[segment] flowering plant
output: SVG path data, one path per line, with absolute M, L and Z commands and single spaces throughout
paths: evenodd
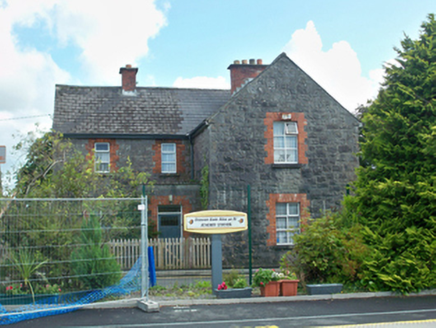
M 61 292 L 62 291 L 61 287 L 57 284 L 53 284 L 53 285 L 46 283 L 48 284 L 42 285 L 38 285 L 35 289 L 35 293 L 38 294 L 57 294 Z
M 19 284 L 17 283 L 9 285 L 8 284 L 5 288 L 6 293 L 10 295 L 20 295 L 31 294 L 31 290 L 29 287 L 22 283 Z M 44 285 L 37 285 L 34 290 L 35 295 L 36 294 L 57 294 L 61 292 L 62 291 L 61 287 L 57 284 L 46 284 Z
M 272 281 L 277 281 L 281 279 L 284 275 L 281 273 L 277 272 L 273 269 L 265 269 L 259 268 L 255 273 L 253 279 L 253 286 L 259 287 L 263 287 L 267 284 Z
M 6 292 L 6 294 L 13 295 L 21 295 L 30 293 L 30 290 L 22 286 L 24 285 L 21 282 L 20 284 L 16 283 L 17 284 L 13 284 L 6 286 L 5 290 Z
M 281 279 L 288 280 L 298 280 L 298 279 L 295 273 L 293 272 L 291 272 L 288 270 L 283 273 L 284 275 L 285 276 Z
M 219 284 L 217 289 L 220 290 L 226 290 L 228 288 L 225 282 L 221 283 L 223 284 Z

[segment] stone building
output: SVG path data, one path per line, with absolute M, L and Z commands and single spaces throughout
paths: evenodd
M 208 209 L 247 211 L 247 185 L 251 190 L 251 207 L 254 265 L 277 265 L 280 256 L 292 246 L 293 234 L 299 232 L 299 221 L 311 215 L 316 217 L 324 210 L 339 207 L 348 183 L 354 179 L 354 170 L 357 166 L 358 120 L 352 115 L 284 54 L 280 54 L 270 65 L 264 65 L 261 60 L 235 61 L 229 68 L 231 76 L 231 90 L 185 89 L 146 87 L 136 87 L 136 74 L 138 69 L 127 66 L 120 69 L 123 87 L 86 87 L 57 85 L 53 129 L 63 133 L 86 155 L 96 154 L 96 171 L 107 174 L 124 165 L 129 157 L 135 169 L 148 172 L 156 184 L 149 196 L 149 218 L 156 222 L 161 237 L 175 237 L 188 236 L 183 230 L 183 214 L 201 210 L 200 184 L 203 168 L 208 167 Z M 223 235 L 224 266 L 229 266 L 247 261 L 247 232 Z

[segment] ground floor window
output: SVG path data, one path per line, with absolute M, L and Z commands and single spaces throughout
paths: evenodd
M 294 244 L 293 237 L 295 234 L 299 233 L 300 229 L 300 203 L 276 203 L 276 230 L 277 245 L 290 245 Z

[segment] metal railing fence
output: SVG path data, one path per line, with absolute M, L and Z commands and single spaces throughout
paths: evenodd
M 99 290 L 118 284 L 123 277 L 123 270 L 129 270 L 135 263 L 129 259 L 138 259 L 138 254 L 123 254 L 129 265 L 121 268 L 111 251 L 110 241 L 116 239 L 141 239 L 141 212 L 138 208 L 142 198 L 105 199 L 98 198 L 94 199 L 0 199 L 0 305 L 14 305 L 26 303 L 38 304 L 38 300 L 49 295 L 81 294 L 94 290 Z M 139 288 L 141 283 L 134 282 Z

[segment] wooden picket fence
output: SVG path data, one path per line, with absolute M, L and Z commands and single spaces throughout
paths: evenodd
M 210 238 L 167 238 L 163 239 L 149 239 L 148 245 L 153 247 L 153 251 L 156 270 L 196 269 L 206 269 L 211 267 L 210 251 L 211 243 Z M 119 239 L 110 241 L 108 244 L 112 252 L 124 271 L 130 269 L 140 256 L 140 239 Z

